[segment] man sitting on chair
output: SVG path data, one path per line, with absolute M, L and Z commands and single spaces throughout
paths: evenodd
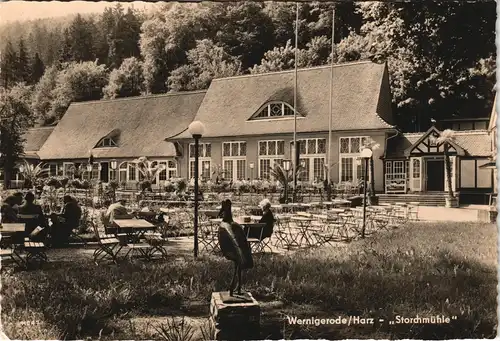
M 4 200 L 1 206 L 0 212 L 1 216 L 1 223 L 17 223 L 18 221 L 17 212 L 18 214 L 17 202 L 17 198 L 13 196 L 9 196 L 4 199 Z
M 25 200 L 24 204 L 18 208 L 18 213 L 19 221 L 25 223 L 25 228 L 26 236 L 30 236 L 32 240 L 33 239 L 42 240 L 46 237 L 47 233 L 47 222 L 44 215 L 43 210 L 41 206 L 34 203 L 35 199 L 35 195 L 31 192 L 27 192 L 24 199 Z
M 122 199 L 117 202 L 110 205 L 105 215 L 105 218 L 107 222 L 111 224 L 117 219 L 129 219 L 133 218 L 133 214 L 132 216 L 127 210 L 125 206 L 126 202 L 126 200 Z
M 72 231 L 73 230 L 79 227 L 82 214 L 82 211 L 77 201 L 69 195 L 65 195 L 63 198 L 64 206 L 60 214 L 52 214 L 51 217 L 52 225 L 50 231 L 53 246 L 60 246 L 66 244 Z

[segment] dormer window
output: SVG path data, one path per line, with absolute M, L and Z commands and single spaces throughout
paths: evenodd
M 273 118 L 294 117 L 294 111 L 293 107 L 288 104 L 284 102 L 273 102 L 269 103 L 260 109 L 251 119 L 268 119 Z
M 96 146 L 96 148 L 109 147 L 117 147 L 117 144 L 113 138 L 112 138 L 109 137 L 101 139 L 99 142 Z

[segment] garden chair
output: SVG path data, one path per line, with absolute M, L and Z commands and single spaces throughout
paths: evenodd
M 266 226 L 266 224 L 262 223 L 258 223 L 256 224 L 250 224 L 246 226 L 248 226 L 247 233 L 247 240 L 250 244 L 253 253 L 257 253 L 264 252 L 267 247 L 272 253 L 272 249 L 269 245 L 270 237 L 263 237 L 263 233 Z M 250 238 L 249 236 L 251 230 L 258 231 L 255 235 L 259 235 L 259 238 Z
M 153 257 L 155 253 L 159 253 L 163 259 L 167 257 L 167 251 L 165 247 L 166 244 L 168 240 L 165 238 L 159 233 L 146 233 L 144 236 L 146 241 L 151 247 L 149 254 L 149 258 Z
M 218 225 L 210 221 L 202 221 L 199 225 L 199 241 L 201 245 L 201 250 L 206 250 L 212 253 L 216 253 L 219 251 L 218 230 Z
M 19 267 L 23 269 L 27 267 L 27 263 L 25 259 L 23 259 L 23 258 L 15 247 L 11 247 L 11 248 L 4 249 L 0 249 L 0 256 L 1 260 L 0 269 L 0 271 L 3 267 L 4 262 L 8 260 L 12 260 L 14 264 L 18 265 Z
M 114 263 L 117 263 L 117 256 L 120 251 L 126 244 L 120 243 L 120 240 L 113 236 L 107 235 L 101 235 L 96 224 L 93 227 L 94 231 L 98 244 L 97 248 L 94 252 L 93 257 L 95 264 L 98 265 L 98 262 L 107 258 L 111 258 Z
M 286 247 L 288 239 L 288 235 L 290 219 L 289 217 L 276 217 L 275 227 L 273 233 L 274 238 L 275 236 L 275 246 Z
M 134 241 L 126 244 L 127 248 L 129 249 L 125 255 L 127 258 L 130 254 L 131 259 L 134 253 L 139 256 L 143 257 L 147 260 L 151 260 L 153 253 L 157 251 L 161 253 L 166 258 L 166 253 L 162 248 L 160 252 L 159 244 L 160 246 L 161 244 L 160 240 L 156 239 L 158 237 L 150 238 L 150 242 Z M 157 243 L 154 247 L 153 245 L 156 241 Z
M 408 219 L 411 221 L 418 221 L 419 205 L 421 203 L 417 202 L 410 202 L 408 205 Z

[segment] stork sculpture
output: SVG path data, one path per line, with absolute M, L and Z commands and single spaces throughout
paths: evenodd
M 242 288 L 241 275 L 243 269 L 249 269 L 253 267 L 253 260 L 249 243 L 248 242 L 243 229 L 241 225 L 233 221 L 231 210 L 231 201 L 228 199 L 222 202 L 222 207 L 219 216 L 222 217 L 222 222 L 219 228 L 218 238 L 220 247 L 225 258 L 234 262 L 235 266 L 234 272 L 229 291 L 229 295 L 233 298 L 235 287 L 237 291 L 237 295 L 242 295 L 241 286 Z M 238 278 L 238 282 L 236 286 L 236 277 Z

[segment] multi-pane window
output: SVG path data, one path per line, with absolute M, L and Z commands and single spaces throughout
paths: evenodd
M 97 144 L 96 148 L 105 147 L 116 147 L 117 145 L 117 144 L 114 140 L 114 139 L 107 137 L 109 138 L 104 138 Z
M 128 166 L 128 180 L 131 181 L 136 181 L 137 177 L 136 178 L 136 173 L 137 169 L 134 163 L 129 163 Z
M 354 181 L 361 180 L 364 176 L 364 170 L 365 164 L 359 159 L 361 151 L 368 137 L 341 137 L 339 141 L 339 151 L 340 169 L 339 169 L 341 181 Z
M 247 146 L 246 142 L 240 141 L 235 142 L 224 142 L 222 145 L 223 167 L 225 174 L 225 178 L 235 181 L 245 179 L 246 171 L 246 158 Z
M 119 182 L 126 182 L 127 180 L 127 171 L 128 165 L 127 167 L 127 162 L 124 162 L 120 164 L 119 169 Z
M 259 141 L 259 147 L 258 151 L 259 157 L 259 178 L 264 179 L 271 179 L 271 171 L 277 164 L 281 165 L 284 158 L 285 151 L 284 150 L 285 142 L 282 140 L 270 140 L 268 141 Z
M 281 103 L 271 103 L 265 106 L 254 118 L 258 119 L 267 118 L 273 118 L 286 117 L 293 116 L 294 112 L 293 108 L 289 105 L 283 102 L 279 102 Z
M 299 144 L 300 156 L 301 157 L 300 162 L 302 170 L 298 180 L 311 182 L 316 181 L 323 181 L 325 177 L 325 166 L 327 142 L 326 138 L 313 138 L 307 139 L 298 140 Z
M 198 151 L 199 157 L 198 171 L 202 178 L 206 178 L 206 179 L 210 178 L 211 172 L 210 173 L 211 165 L 211 143 L 200 143 Z M 194 178 L 195 169 L 194 167 L 195 161 L 194 163 L 195 157 L 195 145 L 190 143 L 189 148 L 189 170 L 190 178 Z
M 174 161 L 161 161 L 157 164 L 161 167 L 165 168 L 159 172 L 158 175 L 158 180 L 161 181 L 165 181 L 171 178 L 175 178 L 177 174 L 177 169 L 176 162 Z

